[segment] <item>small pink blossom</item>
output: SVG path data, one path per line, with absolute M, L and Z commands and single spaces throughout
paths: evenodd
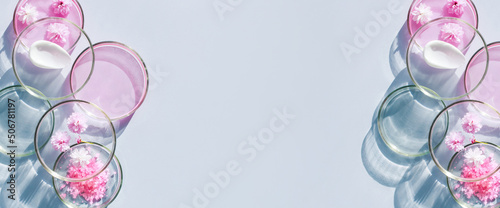
M 80 134 L 76 140 L 77 144 L 80 144 L 82 142 Z
M 466 1 L 464 0 L 448 0 L 447 5 L 446 3 L 445 9 L 447 10 L 448 14 L 452 15 L 456 17 L 461 17 L 463 14 L 466 6 Z
M 474 135 L 470 138 L 470 143 L 473 144 L 477 142 L 477 141 Z
M 53 13 L 62 17 L 65 17 L 69 15 L 70 9 L 72 5 L 70 1 L 68 0 L 53 0 L 53 2 L 51 6 Z
M 109 176 L 109 171 L 106 169 L 97 176 L 85 181 L 81 182 L 69 182 L 69 186 L 68 191 L 74 200 L 79 195 L 81 196 L 92 205 L 94 203 L 100 200 L 105 196 L 107 189 L 106 188 Z M 69 164 L 68 175 L 69 178 L 83 178 L 93 174 L 98 171 L 103 167 L 103 164 L 97 160 L 97 157 L 91 158 L 88 164 L 84 166 Z
M 67 41 L 68 36 L 70 32 L 69 33 L 69 29 L 66 25 L 59 23 L 51 23 L 48 27 L 46 35 L 46 38 L 50 41 L 60 45 L 61 46 L 63 46 Z
M 58 131 L 51 137 L 51 144 L 53 145 L 54 149 L 64 152 L 68 150 L 70 148 L 69 143 L 70 139 L 71 139 L 70 135 L 66 132 Z
M 446 136 L 445 141 L 445 143 L 449 149 L 453 151 L 458 152 L 464 149 L 464 142 L 465 136 L 463 135 L 459 132 L 451 132 L 450 134 Z
M 87 123 L 87 119 L 84 115 L 80 113 L 74 112 L 68 117 L 67 124 L 69 129 L 74 133 L 80 134 L 86 130 L 88 126 Z
M 482 127 L 481 121 L 483 121 L 475 114 L 467 113 L 462 119 L 462 127 L 465 132 L 473 134 L 477 133 Z
M 478 148 L 471 148 L 466 151 L 464 155 L 465 163 L 471 165 L 479 166 L 483 165 L 486 159 L 486 157 L 483 152 Z
M 39 12 L 38 12 L 36 7 L 31 5 L 30 3 L 26 3 L 23 7 L 22 6 L 18 12 L 17 11 L 18 19 L 18 20 L 22 22 L 24 24 L 30 24 L 35 21 L 38 20 Z
M 461 43 L 463 34 L 464 34 L 463 28 L 459 25 L 455 23 L 445 23 L 441 29 L 440 38 L 441 40 L 449 43 L 455 46 L 458 46 L 459 43 Z
M 415 7 L 413 11 L 411 12 L 413 21 L 414 21 L 418 24 L 424 24 L 431 20 L 433 13 L 430 7 L 423 3 L 420 3 L 419 5 Z
M 471 199 L 472 196 L 476 196 L 479 200 L 486 204 L 487 203 L 494 201 L 500 196 L 500 173 L 498 172 L 493 175 L 483 180 L 475 182 L 459 182 L 461 188 L 456 187 L 455 189 L 460 191 L 464 194 L 467 199 Z M 461 176 L 464 178 L 478 178 L 490 173 L 496 169 L 499 165 L 491 158 L 486 158 L 482 164 L 478 166 L 471 164 L 464 164 Z
M 70 154 L 71 161 L 73 164 L 82 166 L 87 165 L 89 164 L 92 157 L 86 149 L 82 148 L 73 150 L 72 151 Z

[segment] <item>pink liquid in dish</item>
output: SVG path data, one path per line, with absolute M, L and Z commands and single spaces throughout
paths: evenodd
M 84 25 L 84 19 L 83 12 L 79 4 L 76 0 L 71 0 L 65 1 L 70 3 L 69 12 L 67 16 L 62 16 L 54 13 L 51 6 L 54 0 L 21 0 L 15 10 L 13 24 L 14 22 L 14 30 L 16 34 L 20 34 L 22 30 L 28 26 L 29 24 L 24 23 L 18 19 L 19 15 L 18 14 L 19 10 L 23 7 L 28 3 L 35 7 L 38 12 L 38 18 L 36 19 L 41 19 L 47 17 L 62 17 L 74 23 L 82 29 Z
M 81 91 L 75 94 L 75 98 L 88 101 L 93 103 L 100 107 L 111 119 L 117 119 L 132 113 L 141 104 L 146 92 L 147 84 L 147 76 L 145 73 L 145 68 L 140 58 L 126 48 L 120 45 L 113 45 L 113 43 L 102 43 L 94 46 L 95 54 L 95 63 L 94 70 L 87 84 L 83 87 Z M 91 53 L 87 50 L 76 62 L 71 77 L 71 85 L 73 90 L 78 89 L 82 86 L 87 78 L 90 68 L 92 62 L 90 60 Z
M 478 22 L 477 13 L 474 4 L 470 0 L 466 0 L 466 5 L 464 8 L 464 13 L 459 17 L 454 15 L 450 15 L 445 7 L 448 1 L 446 0 L 414 0 L 409 11 L 408 22 L 408 27 L 411 36 L 424 24 L 420 24 L 413 20 L 412 12 L 415 8 L 421 4 L 424 4 L 430 7 L 432 12 L 431 20 L 442 17 L 456 17 L 461 19 L 470 24 L 475 28 L 477 28 Z
M 471 99 L 473 99 L 485 102 L 493 106 L 496 110 L 500 110 L 500 94 L 498 93 L 500 90 L 500 43 L 495 43 L 488 46 L 489 56 L 489 61 L 488 70 L 481 84 L 469 95 Z M 471 91 L 473 87 L 478 85 L 481 80 L 487 62 L 486 59 L 486 54 L 483 48 L 472 59 L 469 64 L 466 74 L 466 79 L 465 83 L 468 91 Z

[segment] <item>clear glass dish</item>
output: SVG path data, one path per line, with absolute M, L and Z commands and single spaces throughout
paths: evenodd
M 454 100 L 462 98 L 473 92 L 479 86 L 486 75 L 488 70 L 489 54 L 486 43 L 483 37 L 476 28 L 461 19 L 449 17 L 442 17 L 431 21 L 419 28 L 409 41 L 406 57 L 407 70 L 413 83 L 428 96 L 436 99 L 445 100 Z M 455 49 L 458 53 L 462 53 L 464 60 L 462 65 L 450 68 L 440 68 L 430 65 L 424 55 L 425 53 L 424 48 L 428 47 L 431 41 L 446 43 Z M 476 86 L 471 86 L 468 92 L 465 91 L 464 81 L 464 76 L 467 65 L 466 61 L 471 59 L 475 52 L 481 48 L 487 48 L 484 50 L 485 56 L 485 65 L 475 71 L 481 76 Z M 445 60 L 446 58 L 440 57 L 440 59 L 436 59 L 437 55 L 432 57 L 436 60 Z M 441 53 L 449 53 L 449 51 Z
M 451 179 L 463 182 L 473 182 L 482 180 L 489 177 L 494 174 L 500 169 L 500 165 L 496 164 L 495 165 L 477 175 L 464 175 L 464 173 L 471 164 L 482 164 L 490 160 L 500 161 L 500 149 L 496 148 L 496 145 L 489 145 L 497 143 L 500 138 L 498 132 L 500 129 L 500 113 L 492 107 L 484 102 L 473 100 L 463 100 L 451 104 L 441 111 L 434 120 L 430 128 L 428 140 L 428 147 L 432 158 L 438 169 Z M 437 124 L 442 122 L 447 117 L 449 121 L 449 126 L 447 129 Z M 444 141 L 439 144 L 435 141 Z
M 495 172 L 494 174 L 485 179 L 474 182 L 463 182 L 447 178 L 447 185 L 450 192 L 454 199 L 463 207 L 477 208 L 482 207 L 500 207 L 500 172 Z M 451 172 L 455 169 L 467 164 L 463 163 L 464 152 L 474 149 L 485 152 L 490 152 L 494 154 L 490 157 L 488 161 L 480 166 L 468 165 L 468 168 L 462 168 L 462 175 L 471 175 L 480 172 L 491 172 L 487 170 L 497 167 L 500 157 L 499 153 L 500 151 L 499 146 L 491 143 L 487 143 L 477 142 L 477 143 L 466 145 L 465 150 L 455 154 L 451 160 L 447 170 Z
M 78 100 L 70 100 L 59 103 L 48 110 L 39 121 L 36 128 L 34 140 L 35 146 L 35 150 L 38 160 L 47 172 L 57 179 L 69 182 L 79 182 L 91 179 L 101 173 L 109 165 L 113 158 L 116 146 L 116 136 L 114 127 L 109 118 L 100 108 L 90 102 Z M 83 167 L 94 168 L 91 174 L 77 175 L 69 175 L 70 166 L 77 162 Z M 46 121 L 52 113 L 54 117 L 54 124 L 50 123 Z M 44 146 L 36 145 L 41 141 L 45 141 L 49 140 L 48 144 Z M 50 135 L 47 131 L 52 127 L 53 124 L 53 133 Z M 89 144 L 98 144 L 108 148 L 106 149 L 94 145 Z M 95 164 L 96 160 L 101 163 L 98 168 Z
M 53 186 L 56 193 L 63 203 L 69 207 L 75 208 L 79 208 L 83 207 L 88 208 L 102 208 L 106 207 L 112 203 L 119 193 L 121 189 L 123 178 L 123 174 L 120 162 L 115 154 L 113 159 L 106 169 L 97 176 L 91 179 L 81 182 L 69 182 L 53 178 Z M 93 143 L 79 143 L 81 144 L 76 144 L 71 148 L 76 150 L 81 149 L 85 150 L 86 148 L 97 149 L 102 149 L 102 151 L 109 156 L 111 152 L 101 145 Z M 54 169 L 57 169 L 61 164 L 68 165 L 64 160 L 65 155 L 60 155 L 56 162 Z M 98 165 L 103 165 L 101 160 L 100 162 L 97 157 L 95 163 Z M 72 170 L 81 170 L 78 164 L 76 164 L 77 168 Z M 75 164 L 71 164 L 70 165 L 75 166 Z
M 414 157 L 425 155 L 429 153 L 427 143 L 427 137 L 429 133 L 429 127 L 436 116 L 445 106 L 444 102 L 429 97 L 425 95 L 414 85 L 410 85 L 399 88 L 390 93 L 384 100 L 378 111 L 377 124 L 380 135 L 383 140 L 390 149 L 397 153 L 405 156 Z M 448 124 L 446 116 L 442 122 L 436 125 L 446 129 Z M 436 146 L 443 140 L 436 140 L 434 146 Z
M 85 86 L 86 82 L 82 83 L 78 89 L 71 90 L 68 81 L 72 66 L 78 56 L 73 53 L 90 48 L 87 58 L 89 63 L 87 71 L 89 73 L 81 76 L 85 76 L 85 81 L 89 80 L 94 67 L 94 51 L 91 47 L 92 43 L 86 33 L 77 25 L 64 18 L 54 17 L 48 17 L 37 21 L 25 28 L 16 39 L 13 47 L 12 58 L 12 67 L 17 80 L 29 93 L 36 97 L 47 100 L 59 100 L 71 97 L 74 92 L 78 92 Z M 40 42 L 48 42 L 56 44 L 71 57 L 67 64 L 61 68 L 45 68 L 35 64 L 30 57 L 32 50 L 38 47 L 32 47 L 34 43 Z
M 0 102 L 3 106 L 0 109 L 0 118 L 5 119 L 5 121 L 0 123 L 0 135 L 4 138 L 0 140 L 0 152 L 7 154 L 14 150 L 16 158 L 17 157 L 29 156 L 35 153 L 35 149 L 33 139 L 38 121 L 38 119 L 42 117 L 46 111 L 52 107 L 48 101 L 37 98 L 28 93 L 21 85 L 15 85 L 0 90 Z M 43 121 L 46 122 L 44 131 L 47 135 L 51 135 L 53 130 L 54 118 L 54 114 L 49 114 L 46 120 Z M 39 146 L 43 147 L 47 144 L 48 140 L 38 140 Z

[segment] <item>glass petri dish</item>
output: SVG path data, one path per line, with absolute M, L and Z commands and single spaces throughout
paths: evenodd
M 497 79 L 500 75 L 500 42 L 495 42 L 488 45 L 487 48 L 489 52 L 489 62 L 488 59 L 488 55 L 484 48 L 479 49 L 474 55 L 469 62 L 466 69 L 464 83 L 466 93 L 467 91 L 469 99 L 479 100 L 487 103 L 491 105 L 496 109 L 500 109 L 500 97 L 497 92 L 500 88 L 500 81 Z M 486 65 L 489 65 L 488 74 L 483 78 L 482 70 Z M 476 90 L 472 92 L 469 92 L 475 87 L 473 86 L 477 86 Z
M 419 28 L 411 38 L 408 45 L 406 57 L 407 70 L 413 83 L 428 96 L 436 99 L 445 100 L 454 100 L 462 98 L 473 92 L 481 83 L 485 76 L 488 70 L 489 54 L 488 49 L 485 49 L 485 64 L 483 68 L 479 68 L 475 71 L 480 75 L 480 79 L 475 86 L 471 86 L 468 92 L 465 91 L 464 82 L 464 75 L 467 67 L 466 60 L 470 60 L 473 56 L 475 51 L 481 48 L 486 48 L 487 44 L 481 34 L 470 24 L 460 19 L 449 17 L 443 17 L 431 21 Z M 456 51 L 455 55 L 462 52 L 463 64 L 455 66 L 449 66 L 452 68 L 440 68 L 433 65 L 423 56 L 426 52 L 432 55 L 430 48 L 434 47 L 427 45 L 431 42 L 449 45 L 448 50 Z M 454 54 L 444 50 L 436 52 L 434 56 L 426 56 L 439 60 L 451 59 L 451 56 L 443 55 L 447 53 Z M 453 62 L 449 63 L 457 63 L 457 61 Z
M 454 12 L 457 10 L 449 10 L 448 0 L 413 0 L 408 12 L 407 19 L 407 26 L 410 36 L 411 36 L 423 25 L 429 21 L 437 18 L 444 17 L 454 17 L 459 18 L 472 25 L 473 27 L 478 28 L 478 15 L 477 10 L 474 4 L 471 0 L 465 0 L 462 6 L 463 10 L 462 14 Z M 419 10 L 427 7 L 426 11 L 431 13 L 425 13 L 423 14 L 429 17 L 426 19 L 418 18 Z
M 428 154 L 427 138 L 429 131 L 429 127 L 438 113 L 445 108 L 444 102 L 429 97 L 425 95 L 414 85 L 409 85 L 397 89 L 392 92 L 385 98 L 378 111 L 377 124 L 380 135 L 383 140 L 388 147 L 395 152 L 402 155 L 412 157 L 416 157 Z M 448 125 L 448 118 L 444 117 L 436 125 L 446 129 Z M 435 144 L 432 146 L 436 146 L 443 140 L 434 140 Z
M 86 82 L 87 76 L 90 72 L 92 62 L 90 49 L 85 50 L 77 59 L 70 75 L 70 84 L 75 99 L 86 100 L 91 102 L 102 108 L 112 120 L 116 120 L 121 119 L 133 114 L 140 106 L 144 102 L 148 89 L 149 82 L 147 69 L 141 57 L 131 48 L 121 43 L 115 42 L 101 42 L 94 45 L 93 48 L 95 55 L 95 64 L 92 76 L 84 89 L 83 87 Z M 113 76 L 113 80 L 108 78 Z M 78 88 L 82 90 L 77 92 Z
M 120 162 L 115 154 L 113 159 L 106 169 L 94 178 L 81 182 L 69 182 L 53 178 L 53 187 L 60 200 L 69 207 L 76 208 L 84 207 L 93 208 L 104 208 L 111 204 L 118 195 L 121 189 L 123 178 L 123 174 Z M 63 161 L 64 155 L 60 155 L 56 162 L 54 169 L 56 169 L 62 166 L 72 166 L 68 170 L 68 174 L 73 174 L 83 172 L 86 174 L 91 173 L 95 168 L 103 165 L 103 161 L 99 161 L 99 157 L 93 158 L 91 162 L 95 164 L 89 168 L 82 168 L 79 163 L 68 163 L 64 159 Z M 71 148 L 80 151 L 87 151 L 87 149 L 101 149 L 103 153 L 109 156 L 111 152 L 103 146 L 95 143 L 80 143 Z
M 474 182 L 463 182 L 447 178 L 447 185 L 450 192 L 454 199 L 463 207 L 477 208 L 480 207 L 500 207 L 500 172 L 495 172 L 494 174 L 482 180 Z M 457 169 L 461 169 L 461 175 L 463 176 L 472 177 L 479 173 L 484 172 L 488 173 L 492 171 L 491 169 L 498 167 L 498 163 L 500 160 L 500 147 L 491 143 L 483 143 L 477 142 L 477 143 L 466 145 L 465 150 L 455 154 L 451 160 L 447 171 L 453 172 Z M 477 165 L 464 163 L 465 154 L 469 151 L 474 152 L 482 152 L 487 158 L 483 164 Z M 466 168 L 458 168 L 463 166 Z
M 73 22 L 81 28 L 84 28 L 84 15 L 81 6 L 77 0 L 63 0 L 56 2 L 52 0 L 20 0 L 17 5 L 14 11 L 13 20 L 13 26 L 15 34 L 18 35 L 30 24 L 35 21 L 41 19 L 48 17 L 59 17 L 67 19 L 72 22 Z M 25 18 L 25 14 L 24 11 L 30 11 L 30 17 Z M 58 5 L 53 7 L 54 2 L 60 5 Z
M 13 151 L 16 157 L 22 157 L 31 155 L 35 153 L 33 138 L 38 120 L 47 110 L 51 108 L 51 105 L 48 101 L 37 98 L 28 93 L 21 85 L 15 85 L 0 90 L 0 103 L 5 106 L 0 108 L 0 117 L 6 120 L 0 123 L 0 134 L 4 139 L 0 139 L 0 152 L 11 155 Z M 49 114 L 45 122 L 44 128 L 45 137 L 49 137 L 52 133 L 54 120 L 53 114 Z M 45 146 L 49 139 L 44 140 L 39 140 L 38 143 L 41 147 Z
M 59 100 L 71 97 L 73 93 L 78 91 L 85 86 L 86 82 L 82 83 L 80 88 L 71 91 L 68 80 L 72 65 L 78 56 L 72 53 L 79 51 L 83 51 L 92 45 L 91 41 L 84 31 L 77 25 L 64 18 L 54 17 L 49 17 L 36 21 L 27 27 L 19 34 L 14 43 L 12 57 L 13 71 L 18 82 L 31 94 L 36 97 L 47 100 Z M 93 70 L 94 56 L 93 49 L 91 48 L 88 55 L 89 63 L 85 80 L 89 80 Z M 57 65 L 56 68 L 49 68 L 41 66 L 36 60 L 56 60 Z M 38 49 L 44 57 L 43 59 L 31 59 L 30 53 L 36 54 L 37 49 Z M 52 44 L 52 47 L 39 49 L 34 45 L 42 42 Z M 65 53 L 69 54 L 69 59 L 64 61 L 53 57 L 66 57 Z M 38 93 L 31 89 L 35 89 L 42 93 Z M 46 54 L 54 54 L 52 57 Z M 50 50 L 54 51 L 52 53 L 48 52 Z
M 116 136 L 114 127 L 109 118 L 100 108 L 93 104 L 86 101 L 76 100 L 70 100 L 59 103 L 48 110 L 39 121 L 35 133 L 35 150 L 38 160 L 47 172 L 57 179 L 69 182 L 79 182 L 88 180 L 100 174 L 109 165 L 113 158 L 116 146 Z M 69 164 L 71 164 L 77 160 L 84 167 L 94 168 L 92 174 L 78 175 L 68 175 Z M 50 114 L 54 114 L 53 134 L 47 139 L 46 129 L 50 129 L 50 124 L 46 120 Z M 47 145 L 43 146 L 36 145 L 41 141 L 50 140 Z M 102 145 L 110 150 L 108 154 L 105 149 L 89 143 Z M 95 161 L 92 164 L 92 160 L 96 160 L 103 164 L 96 167 Z
M 498 141 L 499 138 L 498 131 L 500 127 L 500 113 L 488 104 L 475 100 L 463 100 L 451 104 L 441 111 L 434 120 L 430 128 L 428 146 L 432 158 L 438 169 L 451 179 L 463 182 L 473 182 L 482 180 L 489 177 L 495 173 L 500 169 L 500 165 L 497 164 L 484 171 L 479 175 L 472 177 L 463 173 L 472 160 L 473 164 L 482 163 L 490 158 L 494 158 L 497 162 L 500 156 L 500 150 L 491 145 Z M 446 117 L 449 119 L 449 128 L 445 129 L 435 124 Z M 435 141 L 443 141 L 437 146 Z M 488 108 L 491 111 L 483 111 Z M 495 119 L 492 115 L 496 115 Z M 476 147 L 480 147 L 478 151 Z M 447 164 L 451 164 L 446 168 Z

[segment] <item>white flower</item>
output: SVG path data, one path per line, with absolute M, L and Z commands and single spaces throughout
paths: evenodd
M 87 165 L 88 165 L 92 157 L 89 153 L 88 151 L 83 148 L 78 149 L 74 150 L 70 153 L 71 161 L 73 164 L 79 164 L 80 166 Z
M 418 24 L 424 24 L 431 20 L 433 13 L 430 7 L 423 3 L 422 3 L 417 6 L 414 9 L 411 13 L 413 17 L 412 19 Z
M 465 161 L 466 163 L 471 165 L 474 164 L 475 166 L 479 166 L 483 164 L 486 157 L 483 153 L 479 148 L 473 148 L 467 150 L 464 156 L 465 157 Z
M 19 11 L 18 10 L 17 15 L 19 15 L 18 20 L 22 22 L 24 24 L 30 24 L 38 19 L 39 12 L 38 12 L 36 7 L 32 6 L 30 3 L 26 3 L 23 7 L 21 7 Z

